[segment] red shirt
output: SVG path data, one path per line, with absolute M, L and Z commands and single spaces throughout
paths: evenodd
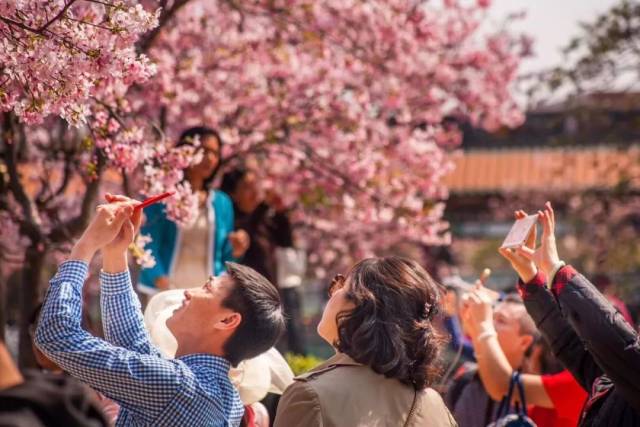
M 534 407 L 529 411 L 531 419 L 540 427 L 577 427 L 581 411 L 587 397 L 587 393 L 567 370 L 564 370 L 559 373 L 551 375 L 542 375 L 542 383 L 547 393 L 554 405 L 554 409 L 550 409 L 538 407 Z

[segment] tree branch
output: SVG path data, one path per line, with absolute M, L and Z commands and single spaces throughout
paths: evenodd
M 0 21 L 4 22 L 9 25 L 14 26 L 27 31 L 37 34 L 42 34 L 56 21 L 62 18 L 67 11 L 77 0 L 70 0 L 62 9 L 59 13 L 39 28 L 33 28 L 27 25 L 9 18 L 0 15 Z
M 21 182 L 17 167 L 17 151 L 16 153 L 17 142 L 15 139 L 16 131 L 15 133 L 14 122 L 12 113 L 8 112 L 3 115 L 3 124 L 4 144 L 6 148 L 3 154 L 9 177 L 8 186 L 11 193 L 20 206 L 22 211 L 23 217 L 20 222 L 20 226 L 26 235 L 34 241 L 41 240 L 43 235 L 40 222 L 35 205 L 26 192 Z M 8 141 L 7 135 L 14 140 Z
M 50 20 L 37 31 L 38 33 L 42 33 L 47 30 L 49 26 L 57 20 L 61 18 L 65 15 L 67 11 L 76 1 L 77 0 L 70 0 L 63 8 L 59 13 Z
M 191 0 L 176 0 L 174 4 L 168 9 L 163 9 L 163 10 L 159 18 L 159 25 L 156 27 L 139 40 L 137 49 L 138 53 L 146 53 L 155 41 L 161 31 L 171 18 L 173 18 L 178 11 Z
M 62 224 L 51 232 L 48 236 L 51 243 L 59 243 L 71 240 L 86 228 L 89 222 L 93 206 L 97 197 L 102 180 L 102 176 L 106 163 L 106 159 L 104 155 L 100 150 L 96 150 L 97 161 L 96 170 L 97 177 L 88 183 L 82 202 L 80 213 L 74 218 Z
M 0 15 L 0 20 L 8 25 L 17 27 L 26 31 L 37 33 L 37 30 L 26 25 L 22 23 L 11 19 Z

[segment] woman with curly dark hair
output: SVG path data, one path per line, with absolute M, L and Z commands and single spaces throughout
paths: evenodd
M 318 327 L 318 334 L 335 348 L 337 354 L 318 367 L 301 376 L 285 391 L 280 402 L 275 422 L 276 427 L 307 426 L 456 426 L 455 422 L 438 393 L 428 387 L 436 381 L 438 372 L 438 357 L 443 341 L 432 325 L 433 316 L 439 311 L 441 290 L 439 286 L 417 262 L 396 257 L 366 259 L 356 264 L 346 277 L 336 276 L 330 287 L 330 297 Z

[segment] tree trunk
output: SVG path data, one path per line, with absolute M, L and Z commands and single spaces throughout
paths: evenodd
M 40 283 L 44 266 L 46 252 L 42 242 L 34 242 L 26 249 L 25 258 L 25 265 L 22 277 L 19 341 L 19 364 L 21 369 L 36 367 L 36 362 L 32 350 L 31 337 L 29 333 L 29 320 L 38 302 L 39 297 Z

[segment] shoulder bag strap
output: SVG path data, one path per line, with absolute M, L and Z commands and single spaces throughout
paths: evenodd
M 414 388 L 414 395 L 411 407 L 406 420 L 404 424 L 404 427 L 408 427 L 409 423 L 412 418 L 415 411 L 416 404 L 417 400 L 417 395 L 418 391 Z
M 521 405 L 520 413 L 523 415 L 528 415 L 527 410 L 525 395 L 521 377 L 521 372 L 517 370 L 515 378 Z

